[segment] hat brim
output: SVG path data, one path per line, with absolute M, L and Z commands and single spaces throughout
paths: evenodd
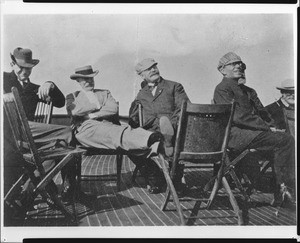
M 294 91 L 294 87 L 275 87 L 279 90 L 285 90 L 290 91 Z
M 17 64 L 18 66 L 27 68 L 31 68 L 37 65 L 40 61 L 41 60 L 35 59 L 31 59 L 33 60 L 29 63 L 22 61 L 24 60 L 17 59 L 10 53 L 12 60 L 14 60 Z
M 94 71 L 92 74 L 85 75 L 81 74 L 72 74 L 70 77 L 70 79 L 74 80 L 78 78 L 91 78 L 96 76 L 99 72 L 99 70 Z

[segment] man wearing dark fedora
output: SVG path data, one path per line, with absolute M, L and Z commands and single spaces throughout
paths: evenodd
M 39 60 L 32 58 L 32 51 L 29 49 L 25 49 L 18 47 L 10 54 L 12 71 L 11 73 L 4 72 L 3 79 L 3 87 L 4 93 L 10 93 L 12 87 L 17 87 L 29 124 L 33 137 L 38 149 L 45 149 L 53 146 L 69 144 L 72 138 L 72 132 L 71 128 L 66 126 L 33 122 L 35 112 L 38 101 L 41 100 L 51 99 L 54 106 L 60 108 L 65 105 L 65 98 L 63 94 L 55 84 L 51 81 L 47 81 L 41 85 L 38 85 L 31 82 L 29 78 L 33 68 L 39 63 Z M 16 152 L 17 150 L 12 139 L 13 138 L 7 118 L 4 113 L 4 193 L 6 193 L 13 182 L 15 182 L 22 172 L 22 156 Z M 27 193 L 25 185 L 24 193 Z
M 280 86 L 276 87 L 280 91 L 281 95 L 280 99 L 266 106 L 267 111 L 270 113 L 272 118 L 275 122 L 275 127 L 276 129 L 280 129 L 288 132 L 293 136 L 295 136 L 295 108 L 294 85 L 294 80 L 292 79 L 287 79 L 283 81 L 282 81 Z
M 231 150 L 237 153 L 241 152 L 245 149 L 255 149 L 264 153 L 271 153 L 274 157 L 274 164 L 277 183 L 274 194 L 274 199 L 271 204 L 276 205 L 280 205 L 283 199 L 287 199 L 287 201 L 294 203 L 294 199 L 290 192 L 295 189 L 295 143 L 294 139 L 291 135 L 271 129 L 273 122 L 269 114 L 259 99 L 255 90 L 245 85 L 245 74 L 246 64 L 242 62 L 241 57 L 233 52 L 229 52 L 220 58 L 217 68 L 223 76 L 222 80 L 216 87 L 214 93 L 214 101 L 216 104 L 231 103 L 234 99 L 237 104 L 233 120 L 231 132 L 228 145 Z
M 150 156 L 159 153 L 161 148 L 162 134 L 148 131 L 141 128 L 133 129 L 127 125 L 120 125 L 118 118 L 118 104 L 113 97 L 109 90 L 95 89 L 95 83 L 94 78 L 99 72 L 98 70 L 93 71 L 92 66 L 88 65 L 75 69 L 75 73 L 70 76 L 71 79 L 77 81 L 81 87 L 81 90 L 71 93 L 66 96 L 66 108 L 68 113 L 71 118 L 71 121 L 77 141 L 82 145 L 86 147 L 109 149 L 122 149 L 138 156 Z
M 146 129 L 152 131 L 159 131 L 164 135 L 166 156 L 167 156 L 170 164 L 172 160 L 175 132 L 177 128 L 177 124 L 182 102 L 189 99 L 181 83 L 168 80 L 161 77 L 157 65 L 158 63 L 152 58 L 146 58 L 138 63 L 135 68 L 136 72 L 143 80 L 141 84 L 142 89 L 138 92 L 137 96 L 131 105 L 130 111 L 129 112 L 130 124 L 135 127 L 141 126 Z M 176 171 L 176 175 L 173 181 L 175 187 L 179 195 L 183 193 L 186 186 L 182 183 L 183 173 L 183 168 L 181 165 Z M 144 162 L 144 167 L 153 164 L 152 168 L 145 169 L 151 174 L 158 175 L 157 169 L 155 164 L 145 161 Z M 141 104 L 142 110 L 143 124 L 139 124 L 139 113 L 138 104 Z M 135 163 L 140 163 L 142 162 L 133 158 L 131 160 Z M 160 179 L 158 177 L 157 181 L 159 184 Z

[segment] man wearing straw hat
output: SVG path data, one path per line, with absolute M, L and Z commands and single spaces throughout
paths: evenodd
M 66 96 L 66 109 L 72 120 L 72 127 L 74 128 L 75 136 L 79 143 L 86 147 L 110 149 L 122 149 L 138 156 L 150 156 L 159 152 L 162 139 L 162 134 L 148 131 L 141 128 L 133 129 L 129 126 L 122 125 L 118 124 L 118 104 L 113 97 L 109 90 L 96 89 L 94 88 L 95 84 L 94 78 L 99 72 L 98 70 L 94 71 L 90 65 L 89 65 L 75 69 L 75 73 L 70 76 L 71 79 L 77 81 L 81 87 L 81 90 L 71 93 Z
M 287 131 L 293 136 L 295 136 L 295 108 L 294 85 L 294 80 L 292 79 L 287 79 L 281 82 L 281 86 L 276 87 L 279 91 L 280 89 L 281 96 L 279 100 L 266 106 L 266 108 L 271 115 L 272 119 L 275 121 L 275 125 L 276 129 L 281 129 Z
M 291 195 L 290 191 L 295 189 L 295 143 L 294 138 L 288 134 L 271 130 L 272 119 L 270 119 L 270 115 L 263 106 L 259 99 L 255 90 L 245 85 L 245 73 L 246 65 L 236 53 L 230 52 L 220 58 L 217 68 L 223 76 L 222 80 L 216 87 L 214 93 L 214 101 L 216 104 L 229 103 L 234 99 L 237 104 L 235 112 L 228 147 L 236 152 L 240 152 L 247 148 L 265 152 L 270 152 L 274 154 L 274 162 L 277 184 L 274 195 L 274 199 L 271 204 L 278 205 L 282 204 L 282 199 L 286 199 L 290 202 L 294 203 L 294 199 Z

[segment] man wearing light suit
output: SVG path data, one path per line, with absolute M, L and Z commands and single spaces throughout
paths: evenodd
M 67 111 L 72 120 L 72 125 L 74 129 L 76 138 L 81 145 L 88 147 L 110 149 L 122 149 L 138 156 L 150 156 L 158 153 L 161 146 L 162 136 L 161 134 L 148 131 L 141 128 L 133 129 L 129 126 L 124 126 L 116 123 L 116 117 L 118 114 L 118 104 L 108 90 L 94 89 L 94 77 L 98 74 L 98 70 L 94 71 L 90 65 L 75 69 L 75 73 L 69 77 L 78 82 L 82 89 L 66 96 L 66 105 Z

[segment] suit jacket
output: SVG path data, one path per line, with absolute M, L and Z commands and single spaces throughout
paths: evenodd
M 109 121 L 114 123 L 118 123 L 118 104 L 112 96 L 110 91 L 106 90 L 94 89 L 94 92 L 100 104 L 100 109 L 97 108 L 96 104 L 91 103 L 83 91 L 77 91 L 66 96 L 66 107 L 68 114 L 71 118 L 71 122 L 74 128 L 81 126 L 84 121 L 89 120 L 88 114 L 93 113 L 96 117 L 93 119 L 100 121 Z
M 239 86 L 235 79 L 225 78 L 216 86 L 214 93 L 214 102 L 217 104 L 222 104 L 231 103 L 233 99 L 236 101 L 236 109 L 234 114 L 231 132 L 228 146 L 233 149 L 239 151 L 245 149 L 255 137 L 264 131 L 270 131 L 269 127 L 273 122 L 269 114 L 264 107 L 259 99 L 255 90 L 242 84 Z
M 138 108 L 137 104 L 139 103 L 142 105 L 143 121 L 143 128 L 152 130 L 159 131 L 159 118 L 162 116 L 167 116 L 170 120 L 175 130 L 176 129 L 178 120 L 178 118 L 183 100 L 189 100 L 189 99 L 183 87 L 180 83 L 163 79 L 162 77 L 161 81 L 158 83 L 155 95 L 153 96 L 150 89 L 148 85 L 145 85 L 139 92 L 135 100 L 132 104 L 129 112 L 130 124 L 131 126 L 135 127 L 139 126 Z
M 28 83 L 23 89 L 23 87 L 18 80 L 17 77 L 13 71 L 10 73 L 4 72 L 3 81 L 3 85 L 4 93 L 8 93 L 11 92 L 11 87 L 15 87 L 18 89 L 20 97 L 22 101 L 27 118 L 31 121 L 34 119 L 34 115 L 39 98 L 37 94 L 38 90 L 40 86 L 36 84 L 32 83 L 28 79 Z M 65 98 L 63 94 L 54 83 L 54 89 L 50 91 L 49 95 L 51 98 L 54 106 L 60 108 L 64 106 L 65 104 Z
M 295 131 L 294 130 L 294 108 L 290 107 L 286 107 L 282 102 L 281 99 L 277 101 L 266 106 L 267 111 L 269 112 L 271 116 L 275 123 L 275 127 L 278 129 L 287 129 L 287 125 L 286 123 L 284 111 L 285 111 L 285 113 L 289 115 L 287 121 L 291 124 L 292 128 L 291 130 Z

